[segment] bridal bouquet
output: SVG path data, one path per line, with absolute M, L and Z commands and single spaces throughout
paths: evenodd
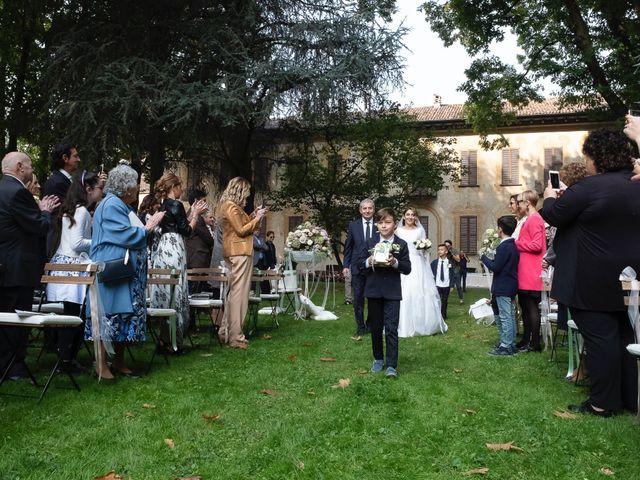
M 425 239 L 420 239 L 413 242 L 414 245 L 418 251 L 425 250 L 425 251 L 432 247 L 432 242 L 427 238 L 423 238 Z
M 304 222 L 293 231 L 289 232 L 285 241 L 285 251 L 289 252 L 302 251 L 312 252 L 327 256 L 331 256 L 331 249 L 330 238 L 325 229 L 314 225 L 310 222 Z
M 496 250 L 501 240 L 496 230 L 497 229 L 490 228 L 485 230 L 483 237 L 481 246 L 479 250 L 479 254 L 484 254 L 488 256 L 492 256 L 495 255 Z

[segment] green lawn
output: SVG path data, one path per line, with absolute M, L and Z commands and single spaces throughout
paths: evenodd
M 204 479 L 232 478 L 387 479 L 593 479 L 606 478 L 601 469 L 610 468 L 618 479 L 640 478 L 640 426 L 633 415 L 625 415 L 611 419 L 582 416 L 572 419 L 558 418 L 553 412 L 585 399 L 586 391 L 563 380 L 567 365 L 549 362 L 549 353 L 519 355 L 512 358 L 494 358 L 486 354 L 498 337 L 495 328 L 476 325 L 452 296 L 448 334 L 400 340 L 399 378 L 394 381 L 367 372 L 372 360 L 369 337 L 358 343 L 350 339 L 354 329 L 352 308 L 341 303 L 335 308 L 340 320 L 331 322 L 298 321 L 289 316 L 281 317 L 280 329 L 260 331 L 247 351 L 208 346 L 205 333 L 198 339 L 204 346 L 172 360 L 170 368 L 159 362 L 149 376 L 136 380 L 122 378 L 109 385 L 86 376 L 79 377 L 82 393 L 54 387 L 39 406 L 35 400 L 0 396 L 1 439 L 0 479 L 92 479 L 113 470 L 127 479 L 171 479 L 198 475 Z M 33 393 L 34 388 L 24 382 L 8 382 L 0 391 Z M 491 451 L 485 444 L 514 442 L 523 451 Z M 467 478 L 465 471 L 486 466 L 488 474 Z M 467 305 L 487 292 L 479 289 L 468 294 Z M 333 388 L 342 378 L 351 380 L 346 388 Z M 40 379 L 51 356 L 37 370 Z M 133 351 L 139 358 L 149 353 L 138 348 Z M 335 357 L 334 362 L 322 362 L 321 357 Z M 169 448 L 164 439 L 173 439 L 174 448 Z M 274 390 L 276 395 L 260 393 L 264 389 Z M 202 416 L 221 416 L 210 422 Z M 85 351 L 79 359 L 89 361 Z M 66 386 L 62 377 L 55 384 Z

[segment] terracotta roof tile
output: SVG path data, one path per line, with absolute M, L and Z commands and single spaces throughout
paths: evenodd
M 515 109 L 509 105 L 504 109 L 509 112 L 516 112 L 517 117 L 552 115 L 559 115 L 582 112 L 587 108 L 576 106 L 564 106 L 560 108 L 560 99 L 556 97 L 552 97 L 546 99 L 541 102 L 532 102 L 528 105 L 520 109 Z M 418 107 L 407 109 L 408 114 L 415 116 L 416 120 L 420 122 L 437 121 L 448 121 L 463 120 L 462 109 L 463 111 L 463 104 L 444 104 L 422 107 Z

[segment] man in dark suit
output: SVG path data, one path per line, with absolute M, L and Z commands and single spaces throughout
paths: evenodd
M 33 172 L 31 160 L 26 154 L 18 152 L 10 152 L 2 160 L 3 177 L 0 181 L 0 311 L 11 312 L 17 309 L 31 311 L 34 287 L 39 286 L 45 260 L 45 239 L 51 223 L 50 212 L 60 204 L 57 198 L 52 196 L 45 196 L 38 205 L 25 185 L 32 177 Z M 17 361 L 10 373 L 11 377 L 25 377 L 27 373 L 24 363 L 28 329 L 17 327 L 5 327 L 0 335 L 0 369 L 4 369 L 12 356 L 13 352 L 17 352 Z
M 384 327 L 386 348 L 386 377 L 393 378 L 397 377 L 398 348 L 398 331 L 400 304 L 402 297 L 400 274 L 408 275 L 411 271 L 408 247 L 405 241 L 394 235 L 397 218 L 393 210 L 389 208 L 382 208 L 376 214 L 379 233 L 368 239 L 361 248 L 356 265 L 365 274 L 365 296 L 368 300 L 369 310 L 369 323 L 371 330 L 372 347 L 374 360 L 371 370 L 374 374 L 383 370 L 384 363 L 382 335 Z M 384 262 L 378 263 L 375 254 L 369 253 L 375 249 L 378 243 L 387 244 L 390 252 Z
M 274 231 L 267 231 L 266 236 L 266 244 L 268 248 L 268 252 L 266 254 L 266 264 L 268 269 L 274 269 L 277 263 L 277 259 L 276 248 L 274 244 L 275 235 Z
M 48 196 L 53 195 L 57 196 L 60 202 L 63 202 L 72 181 L 72 174 L 76 171 L 81 160 L 76 148 L 69 143 L 64 142 L 55 146 L 52 153 L 52 173 L 45 183 L 43 190 L 43 195 Z
M 373 220 L 374 210 L 374 201 L 368 198 L 361 201 L 359 209 L 361 217 L 349 223 L 344 251 L 343 272 L 343 276 L 351 275 L 351 284 L 353 291 L 353 304 L 356 326 L 356 331 L 353 338 L 359 340 L 365 334 L 366 328 L 364 320 L 364 296 L 365 276 L 357 264 L 358 257 L 367 240 L 371 238 L 377 233 L 377 228 Z

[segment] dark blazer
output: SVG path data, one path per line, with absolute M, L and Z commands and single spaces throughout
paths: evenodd
M 360 269 L 356 262 L 365 243 L 362 216 L 349 223 L 345 244 L 344 251 L 343 268 L 350 268 L 352 274 L 360 274 Z M 373 239 L 378 232 L 374 219 L 372 217 L 372 237 Z
M 43 189 L 43 196 L 53 195 L 57 196 L 60 201 L 60 204 L 62 204 L 65 198 L 69 188 L 72 182 L 62 173 L 58 170 L 54 170 L 50 176 L 45 183 Z
M 268 248 L 264 239 L 254 234 L 253 237 L 253 266 L 259 268 L 257 269 L 263 270 L 267 268 L 266 256 L 268 252 Z
M 431 269 L 434 279 L 435 280 L 437 273 L 438 264 L 441 258 L 437 257 L 435 257 L 437 258 L 430 263 Z M 455 286 L 455 279 L 453 273 L 453 267 L 451 267 L 449 274 L 449 287 L 452 288 Z M 447 259 L 451 262 L 450 258 L 449 260 L 449 255 L 447 255 Z
M 160 224 L 160 227 L 163 233 L 178 233 L 187 238 L 192 232 L 183 204 L 181 201 L 169 198 L 165 198 L 162 204 L 161 209 L 165 214 Z
M 640 238 L 640 189 L 640 183 L 630 181 L 631 171 L 605 173 L 584 178 L 572 185 L 557 199 L 549 198 L 544 201 L 541 215 L 550 224 L 558 228 L 554 244 L 557 255 L 551 296 L 569 306 L 592 311 L 625 311 L 621 286 L 618 278 L 624 267 L 631 266 L 640 273 L 640 251 L 636 239 Z
M 376 267 L 375 269 L 365 266 L 365 262 L 370 255 L 369 251 L 381 240 L 380 235 L 376 233 L 367 242 L 363 244 L 358 257 L 356 266 L 365 274 L 366 278 L 365 290 L 364 294 L 366 298 L 377 298 L 389 300 L 402 300 L 401 283 L 400 274 L 409 274 L 411 271 L 411 265 L 408 247 L 405 241 L 395 235 L 392 243 L 400 246 L 399 251 L 392 253 L 398 262 L 398 267 Z
M 208 268 L 211 262 L 212 250 L 214 243 L 214 239 L 202 217 L 200 215 L 197 220 L 195 228 L 186 239 L 187 264 L 187 268 Z
M 16 178 L 6 175 L 0 180 L 0 265 L 0 286 L 7 287 L 34 287 L 40 284 L 40 279 L 46 259 L 45 250 L 46 235 L 50 227 L 51 218 L 49 213 L 41 211 L 30 192 Z
M 266 246 L 270 249 L 266 253 L 266 264 L 267 268 L 275 268 L 277 261 L 276 248 L 273 242 L 267 241 L 266 242 Z
M 516 246 L 513 238 L 508 238 L 500 243 L 497 248 L 495 258 L 492 260 L 483 254 L 480 259 L 485 266 L 494 273 L 491 289 L 491 293 L 495 296 L 512 296 L 516 294 L 518 289 L 518 274 L 519 252 Z

